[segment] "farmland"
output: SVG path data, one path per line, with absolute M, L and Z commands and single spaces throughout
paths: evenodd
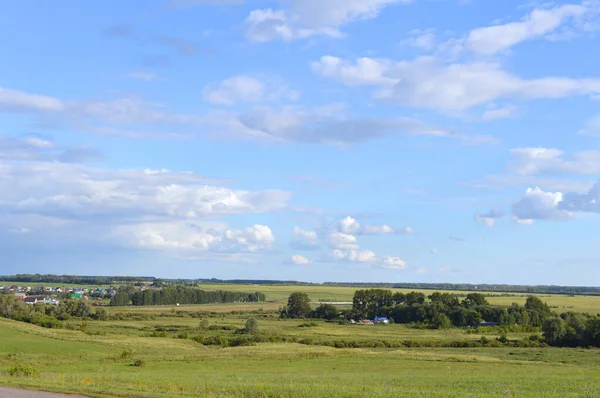
M 307 292 L 312 300 L 351 301 L 354 288 L 323 286 L 207 285 L 202 288 L 247 292 L 264 291 L 268 300 L 262 303 L 220 304 L 143 307 L 107 307 L 111 319 L 105 321 L 72 319 L 64 322 L 64 329 L 48 329 L 0 318 L 0 385 L 97 396 L 144 397 L 206 396 L 211 397 L 295 397 L 318 396 L 343 397 L 436 396 L 459 397 L 504 396 L 524 397 L 531 396 L 600 396 L 600 350 L 594 349 L 518 345 L 537 333 L 517 331 L 508 333 L 509 345 L 500 344 L 496 339 L 501 336 L 497 330 L 454 328 L 439 330 L 417 328 L 404 324 L 376 325 L 354 325 L 316 320 L 278 318 L 277 310 L 294 290 Z M 600 308 L 593 297 L 539 296 L 559 307 Z M 251 317 L 258 321 L 259 329 L 253 337 L 257 341 L 249 345 L 238 332 Z M 525 301 L 525 295 L 497 296 L 487 296 L 492 304 L 501 305 Z

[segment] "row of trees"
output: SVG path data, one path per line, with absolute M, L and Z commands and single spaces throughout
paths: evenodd
M 0 276 L 0 281 L 30 283 L 32 282 L 41 283 L 89 285 L 104 285 L 116 283 L 141 282 L 152 280 L 155 278 L 143 277 L 138 277 L 116 276 L 109 277 L 103 276 L 83 276 L 65 275 L 43 274 L 15 274 L 17 275 Z
M 576 314 L 572 312 L 567 312 L 558 317 L 552 317 L 546 320 L 542 328 L 545 340 L 549 344 L 554 346 L 571 347 L 587 347 L 589 346 L 600 347 L 600 318 L 597 316 L 592 316 L 581 314 Z
M 435 328 L 444 328 L 452 326 L 475 326 L 484 321 L 496 323 L 500 325 L 529 325 L 533 327 L 541 327 L 546 318 L 553 316 L 551 309 L 537 297 L 533 296 L 528 297 L 524 306 L 514 304 L 507 308 L 491 306 L 484 295 L 480 293 L 469 293 L 461 301 L 460 296 L 450 293 L 435 292 L 426 297 L 423 293 L 418 292 L 402 293 L 393 293 L 389 290 L 381 289 L 356 290 L 354 297 L 352 310 L 350 317 L 355 319 L 378 316 L 385 316 L 391 318 L 397 323 L 419 323 L 428 325 Z
M 167 287 L 159 289 L 148 289 L 141 291 L 129 286 L 118 288 L 117 294 L 110 300 L 110 305 L 115 306 L 123 306 L 130 305 L 139 306 L 162 305 L 189 304 L 235 303 L 238 302 L 261 302 L 265 301 L 265 295 L 259 292 L 251 293 L 224 291 L 207 291 L 195 288 L 183 286 L 171 287 Z
M 381 288 L 412 289 L 437 291 L 442 290 L 449 291 L 456 290 L 474 292 L 520 293 L 553 294 L 582 295 L 600 295 L 600 287 L 586 286 L 568 286 L 546 285 L 517 285 L 495 284 L 463 284 L 441 283 L 350 283 L 327 282 L 323 285 L 354 287 L 361 288 Z
M 61 301 L 58 305 L 39 304 L 29 305 L 25 304 L 22 300 L 15 299 L 14 295 L 2 295 L 0 298 L 0 317 L 6 318 L 18 321 L 30 323 L 50 328 L 62 328 L 62 321 L 75 318 L 82 319 L 90 318 L 91 319 L 104 320 L 108 319 L 108 314 L 105 308 L 98 307 L 94 309 L 86 302 L 82 300 L 74 300 L 70 299 Z
M 462 300 L 456 294 L 435 292 L 428 296 L 420 292 L 400 293 L 394 293 L 390 290 L 382 289 L 367 289 L 355 291 L 352 309 L 341 311 L 333 305 L 324 304 L 312 310 L 310 304 L 310 300 L 306 294 L 297 292 L 290 295 L 287 305 L 281 311 L 281 316 L 294 318 L 305 317 L 311 317 L 325 319 L 372 319 L 377 316 L 390 318 L 396 323 L 416 323 L 435 328 L 476 326 L 483 321 L 492 322 L 501 325 L 528 325 L 532 327 L 541 327 L 546 319 L 555 316 L 548 305 L 535 296 L 528 297 L 524 306 L 514 304 L 507 308 L 491 306 L 484 295 L 479 293 L 470 293 Z

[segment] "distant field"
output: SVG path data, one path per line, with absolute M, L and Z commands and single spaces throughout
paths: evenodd
M 292 292 L 306 292 L 313 301 L 334 301 L 345 302 L 352 301 L 354 293 L 359 288 L 351 287 L 343 287 L 324 285 L 317 286 L 291 285 L 259 285 L 225 284 L 202 284 L 201 288 L 208 290 L 225 290 L 245 292 L 254 292 L 258 291 L 264 293 L 268 302 L 284 305 Z M 573 311 L 578 312 L 600 313 L 600 296 L 580 296 L 570 297 L 563 295 L 535 294 L 551 306 L 557 312 Z M 506 296 L 497 292 L 492 293 L 483 292 L 491 304 L 509 306 L 513 303 L 524 304 L 529 294 L 519 293 L 506 293 Z M 388 290 L 405 293 L 412 291 L 419 291 L 429 296 L 435 290 L 393 289 Z M 466 294 L 471 293 L 466 291 L 445 291 L 456 294 Z
M 176 327 L 194 327 L 199 320 L 162 318 L 154 321 L 90 322 L 90 331 L 105 330 L 105 335 L 65 330 L 52 330 L 0 319 L 0 385 L 83 394 L 92 397 L 384 397 L 600 397 L 598 350 L 539 348 L 464 348 L 343 349 L 295 344 L 265 343 L 250 347 L 220 348 L 203 346 L 188 339 L 143 337 L 144 330 L 157 326 Z M 410 335 L 414 338 L 475 338 L 458 329 L 449 331 L 412 330 L 398 325 L 368 327 L 331 324 L 314 328 L 299 328 L 297 320 L 259 320 L 261 333 L 306 334 L 316 339 L 337 337 L 368 338 L 404 338 Z M 33 377 L 10 376 L 6 371 L 16 364 L 30 365 L 39 373 Z M 243 325 L 244 317 L 228 317 L 224 319 L 211 318 L 211 323 Z M 138 360 L 144 362 L 138 367 L 130 365 Z

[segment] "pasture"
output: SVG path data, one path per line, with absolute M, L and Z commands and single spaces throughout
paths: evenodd
M 527 342 L 534 333 L 508 333 L 507 337 L 512 345 L 499 344 L 495 329 L 477 331 L 460 327 L 443 330 L 421 329 L 399 324 L 381 325 L 354 325 L 316 320 L 280 319 L 277 311 L 294 291 L 307 292 L 313 301 L 351 301 L 355 288 L 326 286 L 238 285 L 204 284 L 203 289 L 266 293 L 267 302 L 257 303 L 139 307 L 106 307 L 114 318 L 107 321 L 66 320 L 64 329 L 48 329 L 0 318 L 0 385 L 79 394 L 95 397 L 386 397 L 394 396 L 413 397 L 600 397 L 600 350 L 520 346 L 518 342 Z M 541 295 L 558 313 L 567 310 L 600 312 L 600 301 L 595 297 L 574 297 Z M 523 303 L 527 295 L 513 294 L 505 296 L 493 293 L 487 295 L 490 302 L 497 305 L 509 305 L 513 302 Z M 258 320 L 259 328 L 249 346 L 247 337 L 237 333 L 251 317 Z
M 89 396 L 150 397 L 202 396 L 213 397 L 304 397 L 311 396 L 344 397 L 434 396 L 457 397 L 510 396 L 516 397 L 553 396 L 567 397 L 598 396 L 600 390 L 598 350 L 539 348 L 469 348 L 339 349 L 331 347 L 268 343 L 247 347 L 216 348 L 200 345 L 189 339 L 142 337 L 130 331 L 117 333 L 118 324 L 106 324 L 110 332 L 104 335 L 91 335 L 81 331 L 51 330 L 0 319 L 0 370 L 8 369 L 15 363 L 30 364 L 38 373 L 31 377 L 10 376 L 6 372 L 0 373 L 0 385 L 85 394 Z M 370 333 L 395 333 L 397 329 L 370 328 Z M 287 321 L 272 321 L 275 325 L 280 324 L 301 329 Z M 145 324 L 122 322 L 121 326 L 141 327 Z M 144 366 L 132 366 L 137 360 Z

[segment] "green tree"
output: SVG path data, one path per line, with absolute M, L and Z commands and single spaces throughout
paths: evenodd
M 450 320 L 445 314 L 441 313 L 437 313 L 434 317 L 432 321 L 431 326 L 436 329 L 446 329 L 451 328 L 452 324 Z
M 289 296 L 287 306 L 287 315 L 292 318 L 305 317 L 311 312 L 310 300 L 306 293 L 298 292 L 294 292 Z
M 546 319 L 542 327 L 543 335 L 547 343 L 551 345 L 559 345 L 561 341 L 566 334 L 565 322 L 561 318 L 557 317 Z
M 328 304 L 323 304 L 318 307 L 311 313 L 311 317 L 315 318 L 331 320 L 337 318 L 339 315 L 339 310 L 334 305 Z
M 479 293 L 469 293 L 463 301 L 462 304 L 467 308 L 473 308 L 479 306 L 488 306 L 489 304 L 486 298 L 483 294 Z

